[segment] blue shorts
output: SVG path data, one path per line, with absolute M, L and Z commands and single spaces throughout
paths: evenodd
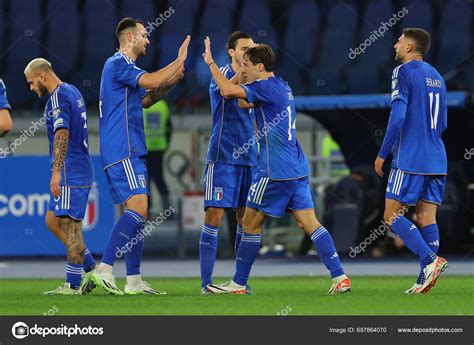
M 106 169 L 106 174 L 112 198 L 114 204 L 123 204 L 134 195 L 144 194 L 148 194 L 148 179 L 145 159 L 138 157 L 133 157 L 119 162 L 111 166 Z
M 405 205 L 415 206 L 419 200 L 441 205 L 443 197 L 446 181 L 446 176 L 442 175 L 417 175 L 404 172 L 396 168 L 392 168 L 390 172 L 386 193 L 386 198 L 396 200 Z
M 282 181 L 276 181 L 272 180 L 268 177 L 255 177 L 249 192 L 247 200 L 247 207 L 256 209 L 267 215 L 274 217 L 281 217 L 292 210 L 300 211 L 298 210 L 314 209 L 314 205 L 311 194 L 308 176 L 298 179 Z
M 53 212 L 56 217 L 68 216 L 76 220 L 83 220 L 86 210 L 88 202 L 88 198 L 91 187 L 82 188 L 67 186 L 61 186 L 61 192 L 60 196 L 56 200 L 51 194 L 48 206 L 48 210 Z
M 245 207 L 248 193 L 252 179 L 252 167 L 248 166 L 227 164 L 225 163 L 206 164 L 204 182 L 204 191 L 205 195 L 204 202 L 204 208 L 212 207 L 217 208 L 232 208 Z

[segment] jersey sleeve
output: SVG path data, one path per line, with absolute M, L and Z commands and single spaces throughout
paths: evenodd
M 140 94 L 142 100 L 147 94 L 149 92 L 144 88 L 140 88 Z
M 6 88 L 4 83 L 2 79 L 0 79 L 0 109 L 6 109 L 11 110 L 11 107 L 8 101 L 6 92 Z
M 148 72 L 136 66 L 133 62 L 129 61 L 125 58 L 118 60 L 115 66 L 115 76 L 118 81 L 124 84 L 133 88 L 137 87 L 140 77 L 144 74 Z
M 219 68 L 223 75 L 228 79 L 230 79 L 229 76 L 230 70 L 229 66 L 223 66 Z M 212 78 L 210 84 L 210 90 L 213 92 L 219 92 L 219 88 L 217 84 L 214 79 L 215 78 Z
M 402 64 L 394 69 L 392 75 L 391 102 L 397 100 L 401 100 L 407 104 L 408 102 L 409 88 L 408 79 L 406 73 L 406 68 L 403 68 Z
M 68 98 L 66 94 L 58 91 L 51 96 L 52 111 L 53 121 L 53 126 L 55 133 L 59 128 L 64 128 L 69 129 L 70 121 L 71 105 Z
M 267 103 L 272 99 L 272 95 L 271 88 L 268 87 L 266 80 L 257 80 L 250 83 L 242 84 L 242 87 L 245 91 L 247 95 L 247 101 L 250 103 Z

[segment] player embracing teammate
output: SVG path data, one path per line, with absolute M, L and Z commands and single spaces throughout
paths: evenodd
M 225 77 L 214 61 L 211 51 L 211 43 L 208 36 L 205 41 L 204 61 L 208 65 L 214 80 L 224 98 L 237 98 L 244 108 L 253 108 L 258 129 L 264 135 L 260 141 L 260 150 L 258 162 L 247 199 L 247 205 L 243 220 L 243 232 L 236 256 L 236 271 L 232 281 L 221 284 L 210 284 L 206 286 L 207 291 L 212 293 L 245 294 L 250 292 L 247 285 L 251 269 L 260 248 L 262 226 L 267 216 L 278 217 L 291 213 L 301 228 L 310 235 L 320 258 L 330 272 L 333 282 L 328 294 L 338 294 L 350 291 L 351 287 L 350 279 L 345 275 L 331 235 L 316 219 L 309 183 L 309 165 L 296 137 L 296 114 L 293 93 L 287 82 L 274 75 L 275 55 L 268 45 L 262 44 L 247 49 L 244 55 L 240 72 L 246 84 L 234 83 Z

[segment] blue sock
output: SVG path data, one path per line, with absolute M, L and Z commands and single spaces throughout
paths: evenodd
M 82 267 L 85 272 L 88 272 L 94 269 L 96 265 L 96 263 L 93 257 L 88 249 L 86 248 L 85 250 Z
M 261 234 L 250 234 L 243 232 L 241 240 L 240 245 L 237 252 L 236 259 L 236 272 L 232 280 L 239 285 L 246 286 L 248 281 L 251 268 L 258 254 L 260 248 L 261 240 Z
M 330 272 L 332 278 L 334 278 L 344 274 L 344 272 L 332 238 L 326 228 L 321 225 L 312 233 L 311 238 L 314 244 L 316 250 L 321 260 Z
M 143 250 L 144 244 L 144 237 L 142 231 L 145 225 L 145 222 L 140 222 L 140 227 L 136 227 L 136 232 L 132 234 L 131 241 L 132 246 L 129 251 L 125 252 L 125 256 L 126 272 L 127 276 L 134 275 L 140 275 L 140 268 Z
M 76 264 L 68 262 L 67 264 L 66 271 L 66 282 L 70 284 L 71 288 L 78 289 L 80 286 L 82 278 L 82 265 L 80 264 Z
M 200 265 L 202 286 L 203 287 L 207 286 L 208 284 L 212 284 L 212 275 L 216 257 L 217 250 L 218 236 L 218 232 L 219 228 L 204 224 L 202 227 L 199 244 Z
M 112 266 L 117 258 L 122 256 L 130 250 L 132 235 L 137 231 L 136 229 L 141 227 L 141 215 L 134 211 L 127 209 L 117 222 L 111 232 L 106 249 L 105 250 L 102 258 L 102 262 Z
M 436 254 L 430 249 L 423 239 L 417 227 L 405 217 L 401 216 L 402 217 L 397 217 L 391 226 L 392 231 L 397 234 L 403 241 L 406 247 L 409 249 L 419 257 L 423 265 L 427 265 L 431 263 L 436 258 Z
M 236 232 L 235 245 L 234 247 L 235 253 L 236 255 L 241 241 L 243 232 L 242 227 L 243 226 L 238 224 L 237 227 Z
M 437 254 L 439 247 L 439 241 L 440 239 L 439 234 L 439 230 L 436 223 L 427 226 L 421 229 L 420 230 L 421 235 L 429 247 L 433 252 L 433 253 Z M 423 270 L 426 266 L 420 260 L 420 273 L 417 282 L 419 284 L 424 284 L 424 279 Z

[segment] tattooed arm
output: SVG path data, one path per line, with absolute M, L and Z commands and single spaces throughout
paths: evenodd
M 50 183 L 50 187 L 52 195 L 56 198 L 60 195 L 60 191 L 61 171 L 63 165 L 66 158 L 69 140 L 69 130 L 65 128 L 59 128 L 55 133 L 54 140 L 53 153 L 54 157 L 53 166 L 52 177 Z
M 148 108 L 162 99 L 176 84 L 180 80 L 184 77 L 184 65 L 181 65 L 176 74 L 165 83 L 157 88 L 147 91 L 147 95 L 142 99 L 142 105 L 144 108 Z

